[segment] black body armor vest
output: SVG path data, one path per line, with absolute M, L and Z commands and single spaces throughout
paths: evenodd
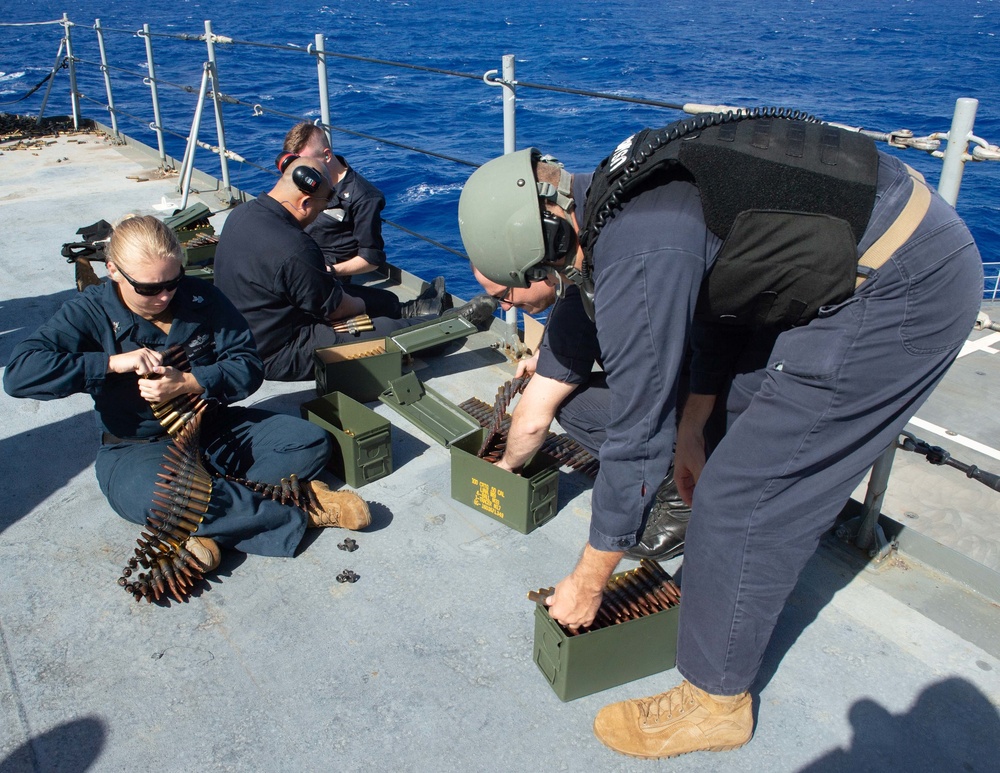
M 767 108 L 741 115 L 732 113 L 701 115 L 658 129 L 644 129 L 626 140 L 597 167 L 588 193 L 586 221 L 579 237 L 585 253 L 585 273 L 590 274 L 593 249 L 601 230 L 625 202 L 644 191 L 679 179 L 691 182 L 699 188 L 707 227 L 724 242 L 716 262 L 703 284 L 695 315 L 703 319 L 742 325 L 789 327 L 810 321 L 822 306 L 841 302 L 853 293 L 857 268 L 857 246 L 867 226 L 875 202 L 878 156 L 871 138 L 835 127 L 801 113 Z

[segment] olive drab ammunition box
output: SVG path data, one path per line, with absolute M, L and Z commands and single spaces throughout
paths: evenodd
M 485 429 L 480 429 L 471 435 L 456 440 L 451 446 L 451 497 L 478 510 L 523 534 L 529 533 L 555 516 L 558 509 L 558 488 L 559 462 L 546 454 L 538 452 L 519 474 L 509 472 L 477 456 L 477 452 L 482 443 Z
M 557 511 L 559 462 L 546 454 L 538 453 L 519 475 L 506 471 L 478 457 L 477 452 L 483 441 L 483 430 L 477 421 L 464 411 L 421 383 L 415 374 L 410 373 L 393 381 L 379 399 L 400 413 L 442 445 L 451 448 L 451 497 L 526 535 L 553 517 Z
M 410 354 L 464 338 L 478 331 L 478 328 L 466 319 L 457 316 L 431 320 L 402 329 L 392 334 L 391 338 L 404 354 Z
M 183 249 L 187 266 L 211 265 L 214 261 L 217 242 L 214 227 L 208 222 L 212 212 L 204 203 L 197 203 L 163 220 L 164 224 L 173 230 Z M 213 275 L 201 274 L 200 278 L 211 280 Z M 189 276 L 196 275 L 188 271 Z
M 538 603 L 535 610 L 533 657 L 536 664 L 560 700 L 569 701 L 673 668 L 676 663 L 676 648 L 679 607 L 664 609 L 649 615 L 572 636 L 568 634 L 550 616 L 544 604 Z
M 389 388 L 379 395 L 378 399 L 408 419 L 440 444 L 447 447 L 458 439 L 477 431 L 479 427 L 478 422 L 462 410 L 422 383 L 415 374 L 411 372 L 390 382 Z
M 461 339 L 477 331 L 476 327 L 463 318 L 452 317 L 432 320 L 397 331 L 389 337 L 342 344 L 316 349 L 314 353 L 314 369 L 318 397 L 337 390 L 362 402 L 369 402 L 378 398 L 382 392 L 388 389 L 391 381 L 401 377 L 403 357 L 421 351 Z
M 377 399 L 393 379 L 399 379 L 402 371 L 402 350 L 389 338 L 367 340 L 319 348 L 314 351 L 314 369 L 318 397 L 334 392 L 340 392 L 360 402 L 369 402 Z
M 334 392 L 301 405 L 302 417 L 326 430 L 332 437 L 335 443 L 327 468 L 352 487 L 357 488 L 389 475 L 392 471 L 391 425 L 388 421 L 347 395 L 338 392 Z

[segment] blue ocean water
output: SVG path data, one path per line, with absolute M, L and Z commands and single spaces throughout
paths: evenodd
M 203 2 L 196 0 L 122 0 L 112 3 L 3 0 L 0 23 L 16 23 L 58 19 L 65 11 L 74 22 L 74 56 L 94 63 L 100 58 L 92 26 L 96 17 L 108 29 L 106 47 L 113 64 L 134 74 L 145 70 L 145 43 L 129 33 L 147 22 L 155 33 L 201 35 L 205 18 L 212 20 L 214 32 L 237 40 L 298 47 L 298 51 L 233 44 L 218 46 L 221 90 L 248 103 L 295 116 L 319 117 L 315 64 L 305 49 L 322 32 L 328 51 L 401 62 L 476 76 L 500 67 L 502 54 L 516 55 L 517 80 L 678 103 L 790 106 L 829 119 L 882 131 L 908 128 L 919 136 L 948 130 L 957 97 L 981 99 L 974 134 L 1000 145 L 1000 0 L 951 0 L 946 11 L 939 0 L 814 0 L 641 2 L 632 0 L 539 3 L 525 0 L 483 5 L 459 0 L 353 0 L 349 3 Z M 386 218 L 461 252 L 456 217 L 458 194 L 472 166 L 395 147 L 384 140 L 425 149 L 475 165 L 503 152 L 501 90 L 472 77 L 449 76 L 332 57 L 329 68 L 332 124 L 379 139 L 334 132 L 335 149 L 387 193 Z M 518 88 L 518 147 L 534 145 L 558 156 L 572 170 L 591 170 L 619 140 L 645 125 L 662 125 L 683 116 L 677 111 L 532 89 Z M 227 104 L 225 118 L 229 147 L 268 172 L 247 164 L 231 164 L 233 183 L 255 194 L 270 187 L 272 161 L 293 119 Z M 0 27 L 0 103 L 20 96 L 50 69 L 58 47 L 59 27 Z M 1000 162 L 968 164 L 958 204 L 987 261 L 1000 261 Z M 386 228 L 387 251 L 392 261 L 424 277 L 444 273 L 453 292 L 467 297 L 477 291 L 464 261 L 392 228 Z M 153 37 L 158 79 L 197 89 L 205 56 L 204 44 Z M 149 91 L 137 77 L 112 70 L 117 107 L 141 118 L 120 117 L 121 129 L 154 146 Z M 167 151 L 179 159 L 194 111 L 193 93 L 163 86 L 164 125 L 180 136 L 167 135 Z M 80 66 L 84 114 L 107 121 L 103 82 L 97 68 Z M 935 182 L 941 163 L 921 151 L 895 151 Z M 69 113 L 68 79 L 61 71 L 47 112 Z M 7 112 L 37 112 L 41 91 L 21 103 L 0 106 Z M 207 110 L 200 138 L 216 144 L 211 111 Z M 198 165 L 211 173 L 219 169 L 207 152 L 199 151 Z

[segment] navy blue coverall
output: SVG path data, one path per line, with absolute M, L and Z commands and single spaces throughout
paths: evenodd
M 93 396 L 102 443 L 95 465 L 99 485 L 114 510 L 125 519 L 144 525 L 169 438 L 138 391 L 137 374 L 108 374 L 109 355 L 146 348 L 160 350 L 174 344 L 186 344 L 200 352 L 191 363 L 191 372 L 206 389 L 201 396 L 218 405 L 204 419 L 201 441 L 210 464 L 221 473 L 272 484 L 293 472 L 304 480 L 314 477 L 325 465 L 331 448 L 325 431 L 299 418 L 255 409 L 229 406 L 253 393 L 263 381 L 263 368 L 247 323 L 227 299 L 210 284 L 191 278 L 182 281 L 169 305 L 174 316 L 169 335 L 129 310 L 120 300 L 111 281 L 89 288 L 66 303 L 49 321 L 15 347 L 4 375 L 4 389 L 13 396 L 47 400 L 84 392 Z M 209 508 L 197 534 L 215 539 L 221 546 L 264 555 L 292 556 L 307 526 L 303 510 L 265 499 L 240 485 L 216 478 Z
M 386 262 L 381 226 L 381 213 L 385 205 L 385 197 L 379 189 L 352 168 L 342 156 L 336 155 L 337 160 L 347 169 L 345 175 L 334 187 L 334 195 L 321 216 L 305 229 L 320 247 L 328 266 L 359 256 L 374 268 Z M 370 317 L 381 316 L 398 319 L 401 312 L 399 298 L 390 291 L 381 288 L 352 284 L 350 276 L 340 276 L 344 292 L 365 302 L 366 310 Z
M 777 618 L 809 557 L 875 459 L 895 438 L 944 375 L 970 331 L 982 298 L 982 264 L 973 239 L 953 209 L 934 192 L 929 210 L 912 236 L 843 303 L 822 309 L 813 321 L 778 334 L 765 368 L 735 376 L 729 392 L 730 428 L 708 461 L 695 490 L 692 516 L 686 539 L 677 665 L 684 678 L 710 694 L 735 695 L 751 688 Z M 594 249 L 596 328 L 611 400 L 605 438 L 600 447 L 601 470 L 593 490 L 590 544 L 600 550 L 620 551 L 634 545 L 655 492 L 671 461 L 676 433 L 677 379 L 701 282 L 715 260 L 720 243 L 705 227 L 698 191 L 688 182 L 674 182 L 636 196 L 606 225 Z M 880 152 L 876 203 L 858 250 L 861 255 L 899 216 L 911 191 L 910 176 L 901 161 Z M 694 328 L 691 392 L 710 395 L 733 370 L 710 329 Z
M 335 333 L 330 326 L 330 316 L 343 301 L 343 285 L 326 267 L 321 249 L 281 204 L 266 193 L 241 205 L 227 217 L 217 247 L 214 266 L 214 283 L 228 297 L 249 323 L 265 366 L 266 379 L 283 381 L 310 380 L 314 373 L 313 353 L 316 348 L 386 336 L 399 329 L 425 321 L 426 317 L 401 320 L 373 316 L 374 330 L 357 336 Z

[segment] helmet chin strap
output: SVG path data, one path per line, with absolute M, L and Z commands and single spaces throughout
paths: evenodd
M 578 287 L 586 314 L 591 321 L 595 321 L 594 286 L 592 278 L 583 274 L 580 270 L 572 265 L 556 271 L 557 279 L 557 296 L 562 297 L 565 290 L 565 281 L 569 281 Z
M 543 156 L 540 160 L 547 163 L 556 164 L 560 167 L 560 177 L 558 185 L 546 182 L 536 182 L 536 188 L 539 198 L 555 204 L 560 207 L 567 213 L 572 213 L 575 208 L 575 201 L 572 195 L 572 176 L 553 156 Z

